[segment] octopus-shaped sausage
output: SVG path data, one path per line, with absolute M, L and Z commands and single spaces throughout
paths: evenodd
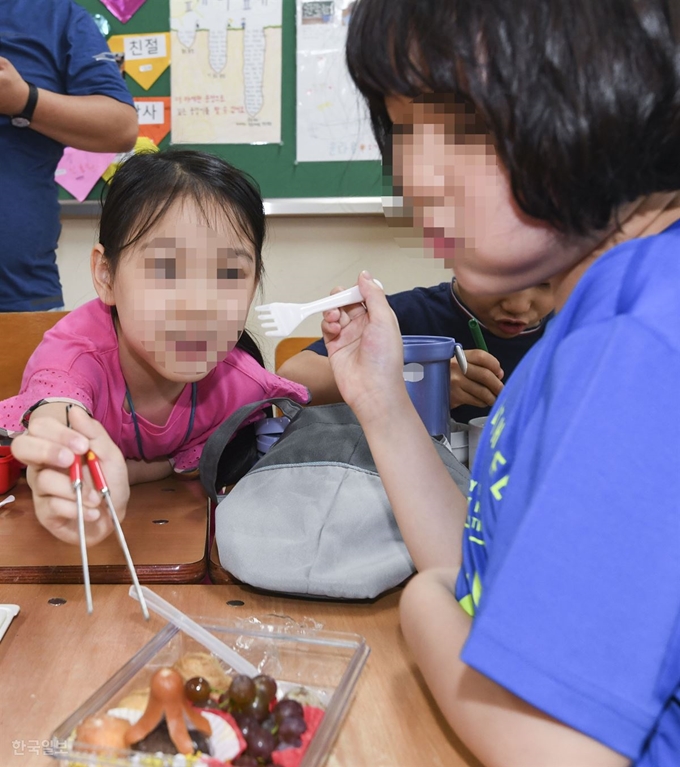
M 171 668 L 162 668 L 155 672 L 151 680 L 149 700 L 145 712 L 137 723 L 129 728 L 125 734 L 125 740 L 128 745 L 134 744 L 146 737 L 160 722 L 164 714 L 166 720 L 170 737 L 178 752 L 186 755 L 193 753 L 193 744 L 184 719 L 185 713 L 199 732 L 208 736 L 212 734 L 210 722 L 192 707 L 185 695 L 184 681 L 179 673 Z

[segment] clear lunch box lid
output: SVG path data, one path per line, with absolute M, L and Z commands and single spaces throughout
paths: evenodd
M 284 616 L 281 623 L 262 623 L 254 617 L 229 624 L 210 618 L 196 618 L 197 622 L 246 659 L 262 673 L 275 678 L 282 693 L 296 687 L 304 687 L 320 701 L 326 711 L 303 756 L 300 767 L 320 767 L 328 756 L 350 702 L 356 684 L 370 651 L 363 637 L 357 634 L 329 632 L 294 622 Z M 204 646 L 169 623 L 142 648 L 52 733 L 52 756 L 71 765 L 99 767 L 145 766 L 162 767 L 180 767 L 186 764 L 201 765 L 201 761 L 179 755 L 156 755 L 129 750 L 110 749 L 88 746 L 86 750 L 75 741 L 74 733 L 79 724 L 87 717 L 104 714 L 117 707 L 119 701 L 132 693 L 149 687 L 151 677 L 158 668 L 172 666 L 187 654 L 199 652 L 209 653 Z M 226 662 L 218 660 L 226 674 L 235 673 Z

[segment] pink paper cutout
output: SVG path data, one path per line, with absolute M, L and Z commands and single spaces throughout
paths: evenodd
M 65 189 L 80 202 L 84 201 L 89 193 L 116 156 L 116 153 L 97 153 L 74 149 L 70 147 L 66 147 L 62 158 L 57 167 L 54 180 Z
M 143 5 L 146 0 L 100 0 L 108 9 L 115 16 L 123 23 L 127 23 L 137 10 Z

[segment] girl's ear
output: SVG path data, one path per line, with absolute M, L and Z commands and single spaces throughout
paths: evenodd
M 98 296 L 104 304 L 111 306 L 115 305 L 112 276 L 110 272 L 108 260 L 106 258 L 104 249 L 101 244 L 96 244 L 91 254 L 91 270 L 94 286 Z

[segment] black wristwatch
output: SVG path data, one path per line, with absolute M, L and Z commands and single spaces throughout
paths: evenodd
M 33 115 L 38 99 L 38 89 L 33 83 L 26 83 L 29 87 L 29 94 L 28 99 L 24 108 L 20 114 L 11 116 L 11 123 L 14 127 L 25 128 L 30 126 Z

